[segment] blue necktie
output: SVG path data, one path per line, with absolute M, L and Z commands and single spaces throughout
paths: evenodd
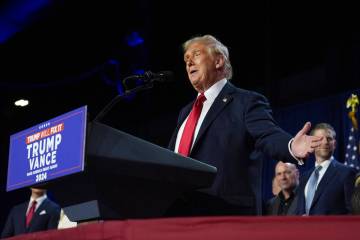
M 322 166 L 318 165 L 312 173 L 310 177 L 308 182 L 309 182 L 307 190 L 306 204 L 305 208 L 307 216 L 309 213 L 314 196 L 316 191 L 318 179 L 319 177 L 319 171 L 321 170 Z

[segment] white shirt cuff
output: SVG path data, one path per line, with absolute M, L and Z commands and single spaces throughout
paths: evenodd
M 288 149 L 292 157 L 297 160 L 298 164 L 299 165 L 303 165 L 304 163 L 304 161 L 303 160 L 296 157 L 293 153 L 291 149 L 291 143 L 293 142 L 294 138 L 290 139 L 290 140 L 288 144 Z

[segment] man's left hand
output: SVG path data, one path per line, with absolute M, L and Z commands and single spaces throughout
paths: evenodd
M 321 144 L 322 137 L 312 136 L 307 135 L 311 127 L 311 123 L 310 122 L 306 122 L 303 128 L 298 132 L 294 138 L 293 142 L 291 144 L 291 150 L 294 156 L 300 159 L 306 159 L 310 154 L 314 152 L 315 151 L 313 150 Z

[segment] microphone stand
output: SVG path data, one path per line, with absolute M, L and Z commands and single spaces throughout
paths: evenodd
M 118 95 L 111 100 L 96 116 L 93 120 L 94 122 L 98 122 L 100 123 L 103 118 L 118 102 L 124 98 L 129 96 L 132 94 L 145 90 L 153 88 L 154 84 L 153 81 L 150 81 L 145 84 L 126 91 L 122 95 Z M 127 78 L 124 79 L 124 80 L 125 81 Z

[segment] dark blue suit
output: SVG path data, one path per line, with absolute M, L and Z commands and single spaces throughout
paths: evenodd
M 202 124 L 189 157 L 214 166 L 217 168 L 218 172 L 212 187 L 203 191 L 210 195 L 223 200 L 235 206 L 232 210 L 234 214 L 255 214 L 261 210 L 261 201 L 257 201 L 256 196 L 261 196 L 261 169 L 257 158 L 254 162 L 255 150 L 259 150 L 276 159 L 285 161 L 294 160 L 291 156 L 288 150 L 288 142 L 292 137 L 278 127 L 273 119 L 271 110 L 267 100 L 259 94 L 234 87 L 231 83 L 227 83 L 217 97 L 208 112 Z M 189 103 L 180 113 L 178 120 L 178 125 L 169 144 L 169 149 L 174 150 L 177 134 L 181 125 L 191 110 L 193 103 Z M 236 206 L 240 210 L 236 213 Z
M 41 204 L 36 211 L 32 219 L 28 228 L 27 229 L 25 224 L 26 218 L 26 213 L 29 202 L 27 202 L 14 206 L 11 210 L 8 216 L 6 223 L 2 232 L 1 237 L 4 238 L 13 236 L 25 233 L 34 232 L 51 229 L 56 229 L 59 221 L 61 208 L 55 203 L 47 198 L 41 203 Z M 45 214 L 39 214 L 43 212 Z
M 334 159 L 330 164 L 318 185 L 314 197 L 310 210 L 309 215 L 332 215 L 347 214 L 351 212 L 351 198 L 354 187 L 355 174 L 354 170 L 338 162 Z M 304 174 L 300 181 L 298 196 L 298 204 L 297 211 L 299 215 L 305 214 L 305 197 L 304 190 L 314 168 L 304 173 Z

